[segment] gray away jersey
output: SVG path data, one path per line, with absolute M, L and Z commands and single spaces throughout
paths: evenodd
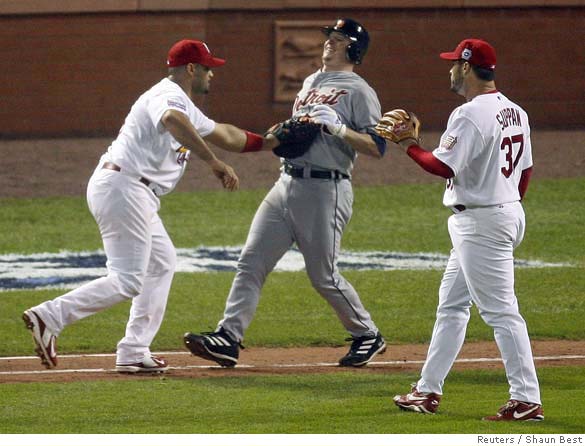
M 293 117 L 301 116 L 310 112 L 314 106 L 322 104 L 330 106 L 337 112 L 343 124 L 357 132 L 374 134 L 373 129 L 381 117 L 381 107 L 376 93 L 363 78 L 352 72 L 323 72 L 319 70 L 306 78 L 301 89 L 297 95 L 293 108 Z M 306 154 L 291 161 L 298 166 L 309 165 L 324 169 L 337 170 L 350 175 L 357 153 L 351 146 L 340 138 L 321 131 Z

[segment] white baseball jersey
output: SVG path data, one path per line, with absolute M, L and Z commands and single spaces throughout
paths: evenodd
M 443 200 L 445 206 L 463 205 L 467 207 L 479 207 L 514 202 L 520 199 L 518 186 L 522 171 L 532 166 L 532 155 L 528 117 L 524 110 L 501 93 L 496 91 L 490 93 L 479 95 L 454 110 L 449 118 L 447 128 L 441 137 L 440 146 L 433 151 L 433 155 L 451 168 L 456 176 L 447 181 L 447 185 Z
M 102 161 L 110 161 L 120 166 L 123 172 L 145 178 L 157 185 L 157 195 L 163 195 L 173 190 L 183 174 L 189 153 L 181 144 L 174 139 L 161 123 L 161 116 L 168 110 L 176 110 L 186 115 L 199 134 L 204 137 L 211 133 L 215 127 L 215 122 L 204 115 L 194 104 L 179 85 L 165 77 L 159 82 L 139 97 L 128 114 L 116 140 L 112 143 Z
M 532 166 L 530 131 L 527 115 L 522 109 L 498 91 L 477 96 L 454 110 L 449 119 L 447 128 L 433 154 L 452 169 L 455 176 L 448 180 L 443 202 L 448 208 L 463 204 L 467 209 L 455 213 L 448 218 L 449 233 L 453 246 L 439 290 L 439 306 L 428 353 L 417 388 L 421 392 L 442 393 L 444 381 L 463 345 L 472 303 L 476 305 L 482 318 L 494 330 L 494 338 L 501 353 L 509 384 L 510 399 L 540 404 L 540 392 L 526 324 L 519 312 L 518 301 L 514 291 L 514 250 L 523 240 L 525 229 L 525 217 L 519 195 L 518 186 L 522 171 Z

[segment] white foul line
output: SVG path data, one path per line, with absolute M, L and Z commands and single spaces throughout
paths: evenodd
M 8 371 L 0 372 L 0 375 L 21 375 L 79 373 L 93 373 L 116 372 L 116 369 L 109 369 L 98 368 L 94 369 L 59 369 L 23 371 Z M 258 365 L 239 364 L 235 368 L 244 368 L 248 369 L 261 368 L 301 368 L 324 367 L 338 367 L 338 362 L 332 363 L 323 362 L 323 363 L 286 364 Z M 560 355 L 558 356 L 535 356 L 534 360 L 544 361 L 567 360 L 585 360 L 585 355 Z M 373 361 L 368 364 L 374 365 L 409 365 L 424 364 L 424 360 L 395 360 L 393 361 Z M 465 358 L 461 359 L 457 359 L 454 363 L 471 363 L 502 362 L 502 358 Z M 192 366 L 169 367 L 169 370 L 212 369 L 216 368 L 221 369 L 222 367 L 215 365 L 190 365 Z M 60 358 L 108 357 L 115 357 L 115 354 L 85 354 L 81 355 L 61 355 Z M 21 356 L 19 357 L 0 357 L 0 361 L 7 360 L 33 360 L 38 358 L 35 356 Z M 160 352 L 155 355 L 188 355 L 191 353 L 185 352 Z

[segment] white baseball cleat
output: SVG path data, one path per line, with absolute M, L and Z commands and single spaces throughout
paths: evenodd
M 116 363 L 116 371 L 119 373 L 128 373 L 132 374 L 139 373 L 163 373 L 169 369 L 167 361 L 163 358 L 151 356 L 151 357 L 144 358 L 141 362 L 133 363 Z

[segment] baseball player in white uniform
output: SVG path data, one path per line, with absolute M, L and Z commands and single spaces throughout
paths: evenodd
M 27 328 L 31 330 L 38 354 L 47 369 L 57 366 L 56 339 L 67 325 L 129 299 L 132 303 L 125 336 L 117 345 L 116 369 L 120 372 L 164 372 L 168 367 L 166 360 L 151 355 L 150 346 L 161 325 L 175 268 L 176 258 L 175 249 L 158 214 L 160 206 L 159 198 L 174 189 L 184 172 L 191 152 L 207 164 L 227 189 L 232 191 L 238 188 L 239 180 L 232 168 L 216 158 L 203 139 L 231 151 L 253 151 L 275 146 L 260 136 L 226 124 L 217 123 L 205 116 L 193 102 L 194 95 L 208 92 L 213 67 L 222 66 L 225 61 L 212 55 L 205 43 L 194 40 L 183 40 L 174 44 L 167 55 L 168 76 L 141 95 L 132 107 L 117 137 L 100 160 L 88 184 L 87 197 L 89 208 L 99 227 L 107 259 L 107 276 L 93 281 L 55 299 L 26 310 L 23 315 Z
M 363 366 L 387 347 L 384 340 L 354 288 L 338 271 L 337 262 L 343 231 L 352 214 L 353 194 L 350 178 L 357 152 L 380 159 L 385 151 L 385 141 L 374 133 L 374 127 L 381 115 L 379 101 L 373 89 L 358 75 L 353 72 L 355 65 L 361 63 L 369 42 L 368 34 L 363 26 L 351 19 L 339 19 L 334 26 L 322 28 L 327 37 L 322 57 L 323 67 L 306 78 L 293 106 L 293 117 L 309 114 L 313 121 L 323 125 L 323 129 L 306 153 L 293 159 L 283 158 L 280 178 L 265 198 L 254 217 L 227 301 L 224 315 L 215 332 L 199 334 L 186 333 L 184 339 L 186 346 L 193 354 L 229 367 L 236 366 L 243 337 L 255 313 L 266 277 L 294 242 L 303 255 L 307 273 L 314 288 L 328 301 L 351 336 L 352 345 L 347 355 L 340 359 L 341 366 Z
M 510 399 L 495 415 L 483 418 L 490 421 L 540 421 L 544 419 L 538 383 L 526 323 L 520 314 L 514 288 L 514 250 L 524 238 L 525 217 L 521 201 L 526 191 L 532 168 L 532 157 L 529 120 L 525 111 L 495 88 L 496 52 L 489 43 L 478 39 L 465 39 L 451 52 L 441 53 L 441 58 L 453 61 L 451 71 L 451 90 L 464 97 L 467 102 L 453 111 L 437 148 L 431 153 L 421 148 L 416 140 L 404 140 L 398 144 L 424 169 L 448 179 L 442 203 L 455 213 L 448 219 L 448 228 L 453 247 L 440 287 L 436 322 L 421 377 L 408 394 L 395 396 L 394 401 L 400 408 L 420 413 L 435 413 L 441 400 L 444 381 L 463 344 L 472 304 L 476 305 L 483 320 L 493 328 L 496 342 L 501 353 L 510 387 Z

